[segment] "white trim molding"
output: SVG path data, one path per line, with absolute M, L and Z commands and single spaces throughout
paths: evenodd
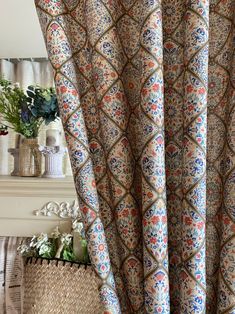
M 57 198 L 57 197 L 66 199 L 69 198 L 76 198 L 76 193 L 73 179 L 72 177 L 68 177 L 60 179 L 36 178 L 19 177 L 7 176 L 0 176 L 0 197 L 10 196 L 19 197 L 42 197 Z
M 71 218 L 72 220 L 76 219 L 81 221 L 81 217 L 77 200 L 73 200 L 75 201 L 71 204 L 67 202 L 63 202 L 59 203 L 54 201 L 47 202 L 42 208 L 38 210 L 34 210 L 34 214 L 37 216 L 42 215 L 51 217 L 49 216 L 55 215 L 61 218 Z

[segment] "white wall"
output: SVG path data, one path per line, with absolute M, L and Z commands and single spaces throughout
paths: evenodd
M 46 57 L 47 55 L 43 38 L 34 4 L 34 0 L 0 0 L 0 58 L 29 58 Z

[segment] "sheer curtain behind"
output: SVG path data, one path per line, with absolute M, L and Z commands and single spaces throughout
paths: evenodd
M 0 75 L 9 80 L 13 82 L 19 82 L 20 86 L 26 90 L 27 86 L 33 84 L 33 85 L 37 84 L 43 87 L 49 87 L 54 85 L 53 74 L 49 61 L 45 60 L 46 61 L 37 61 L 21 60 L 13 59 L 13 61 L 2 59 L 0 61 Z

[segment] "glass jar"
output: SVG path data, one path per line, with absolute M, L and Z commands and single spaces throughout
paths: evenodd
M 41 175 L 41 152 L 39 151 L 38 138 L 23 138 L 20 145 L 19 152 L 19 175 L 23 177 L 37 177 Z

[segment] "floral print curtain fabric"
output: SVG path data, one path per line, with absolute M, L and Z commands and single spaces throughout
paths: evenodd
M 95 270 L 100 279 L 100 294 L 106 313 L 235 313 L 235 144 L 234 39 L 234 0 L 162 0 L 37 0 L 36 4 L 51 63 L 54 69 L 61 114 L 71 158 L 75 182 L 81 210 L 83 214 L 91 259 Z

